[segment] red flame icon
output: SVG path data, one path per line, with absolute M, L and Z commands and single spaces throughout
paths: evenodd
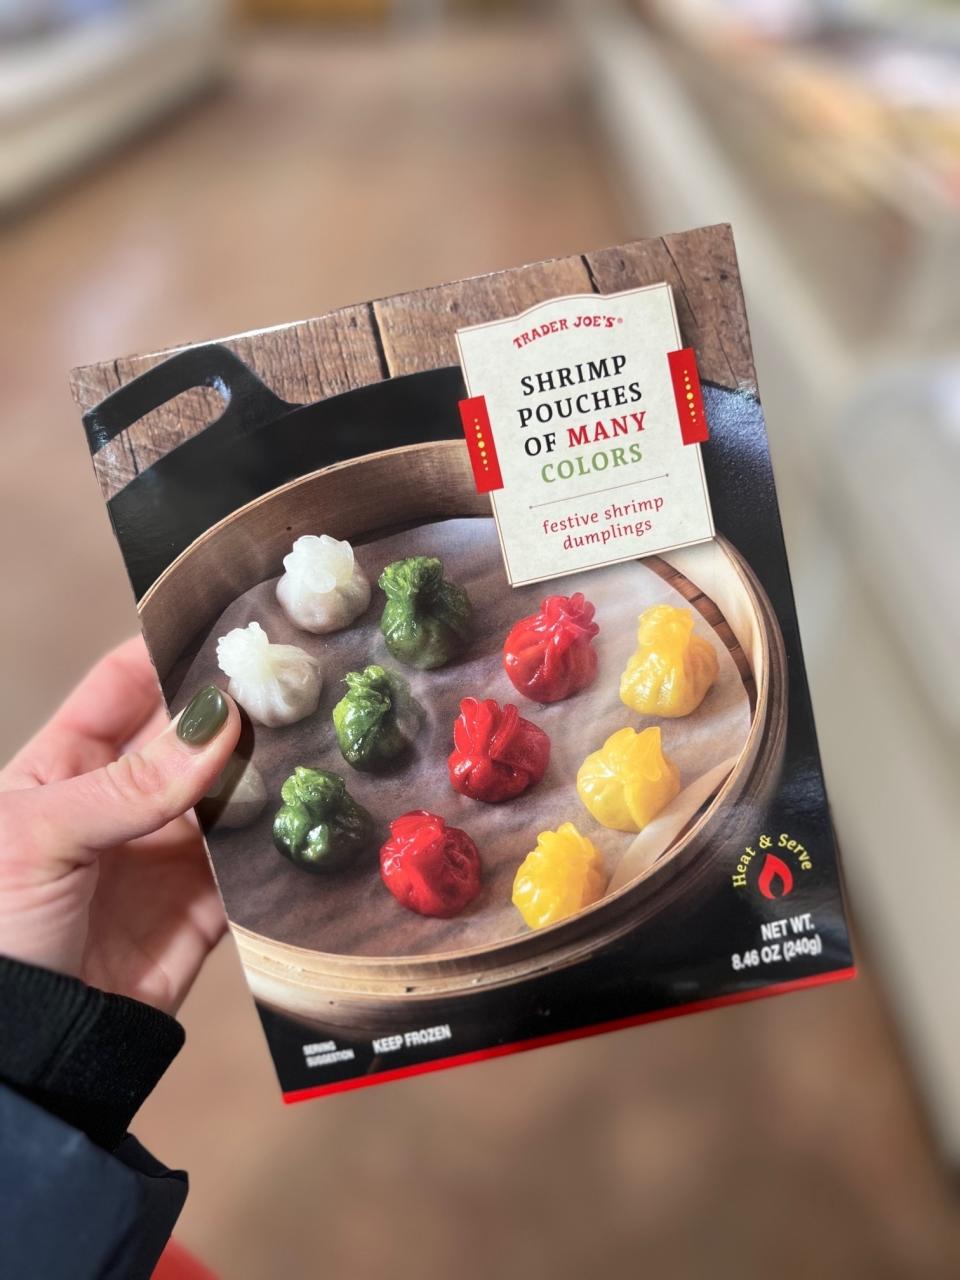
M 758 879 L 758 887 L 763 896 L 769 899 L 784 897 L 791 893 L 794 884 L 793 875 L 788 865 L 776 855 L 768 853 L 766 857 Z

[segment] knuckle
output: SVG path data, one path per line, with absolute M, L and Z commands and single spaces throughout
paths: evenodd
M 134 804 L 141 808 L 148 807 L 151 812 L 162 813 L 164 808 L 165 780 L 164 774 L 157 764 L 142 753 L 134 751 L 121 756 L 103 769 L 102 776 L 107 801 L 113 800 L 125 805 Z
M 4 791 L 31 786 L 42 785 L 46 780 L 46 770 L 43 762 L 32 742 L 19 751 L 0 772 L 0 791 Z

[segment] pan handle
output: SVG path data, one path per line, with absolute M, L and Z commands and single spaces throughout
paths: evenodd
M 108 396 L 82 416 L 91 452 L 95 454 L 114 438 L 147 414 L 184 392 L 203 385 L 215 388 L 225 399 L 226 407 L 215 423 L 225 425 L 230 419 L 239 436 L 293 407 L 270 390 L 250 367 L 225 346 L 214 343 L 184 349 L 143 373 Z

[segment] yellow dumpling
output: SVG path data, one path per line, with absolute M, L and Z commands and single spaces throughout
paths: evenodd
M 620 831 L 640 832 L 680 791 L 679 770 L 663 753 L 660 727 L 653 726 L 638 733 L 628 726 L 609 737 L 600 749 L 587 756 L 577 774 L 577 791 L 586 808 L 601 825 Z
M 718 674 L 719 665 L 716 653 L 711 643 L 693 632 L 694 619 L 690 610 L 663 604 L 649 607 L 639 618 L 638 645 L 621 677 L 620 698 L 627 706 L 640 713 L 665 717 L 681 717 L 689 714 L 698 707 Z
M 597 901 L 604 895 L 607 879 L 601 856 L 590 840 L 580 834 L 572 823 L 566 822 L 555 831 L 540 832 L 536 849 L 527 855 L 517 872 L 514 882 L 512 900 L 530 929 L 542 928 L 572 915 Z

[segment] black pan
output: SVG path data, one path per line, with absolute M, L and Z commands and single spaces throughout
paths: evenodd
M 462 436 L 458 405 L 465 393 L 460 367 L 449 367 L 393 378 L 306 405 L 292 404 L 275 395 L 244 362 L 222 344 L 210 344 L 182 350 L 124 386 L 83 415 L 92 454 L 151 411 L 192 387 L 214 386 L 227 400 L 221 416 L 129 482 L 107 505 L 138 600 L 162 571 L 205 530 L 233 511 L 287 481 L 342 460 L 389 448 Z
M 223 395 L 227 405 L 219 418 L 140 474 L 107 504 L 138 600 L 179 553 L 220 519 L 283 483 L 337 462 L 387 448 L 462 437 L 458 403 L 466 395 L 461 370 L 457 365 L 390 379 L 306 405 L 291 404 L 274 394 L 244 362 L 223 345 L 214 343 L 182 350 L 125 385 L 83 416 L 92 454 L 146 414 L 194 386 L 211 385 Z M 761 409 L 754 395 L 702 384 L 711 437 L 701 448 L 717 529 L 731 538 L 759 573 L 782 619 L 791 615 L 793 600 L 777 579 L 764 581 L 771 529 L 780 525 Z

